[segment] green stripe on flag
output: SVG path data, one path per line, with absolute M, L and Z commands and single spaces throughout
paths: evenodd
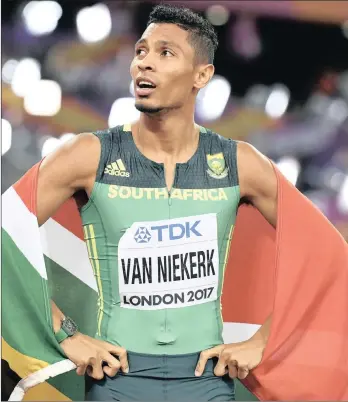
M 45 257 L 45 261 L 47 272 L 49 288 L 52 299 L 62 311 L 76 322 L 81 332 L 90 336 L 95 336 L 96 330 L 97 304 L 98 296 L 97 292 L 92 289 L 58 264 L 46 256 Z
M 77 324 L 81 332 L 90 336 L 94 337 L 96 332 L 97 322 L 97 305 L 98 295 L 96 291 L 81 281 L 75 276 L 51 259 L 45 256 L 45 261 L 47 272 L 50 294 L 52 299 L 66 315 L 70 316 Z M 75 370 L 48 380 L 48 383 L 52 385 L 70 398 L 75 401 L 84 400 L 85 390 L 85 378 L 77 375 Z
M 2 256 L 2 296 L 6 303 L 2 309 L 2 322 L 7 323 L 2 328 L 2 335 L 9 345 L 24 354 L 33 356 L 38 359 L 52 363 L 62 360 L 63 355 L 55 339 L 51 325 L 51 311 L 48 302 L 46 282 L 23 255 L 6 231 L 2 230 L 3 253 Z M 42 347 L 44 343 L 47 347 Z
M 77 375 L 75 370 L 69 372 L 50 379 L 47 382 L 69 398 L 73 401 L 81 401 L 85 400 L 85 377 Z
M 239 380 L 235 380 L 235 400 L 238 401 L 258 401 L 259 399 L 249 391 Z
M 48 283 L 38 273 L 25 257 L 5 230 L 2 229 L 3 248 L 2 267 L 2 290 L 6 303 L 2 310 L 2 320 L 7 323 L 3 327 L 2 336 L 10 346 L 19 352 L 51 364 L 61 361 L 65 357 L 54 337 L 51 324 L 51 310 L 47 308 L 49 300 L 47 286 L 49 286 L 52 293 L 59 302 L 59 306 L 78 322 L 80 321 L 89 324 L 80 327 L 82 332 L 94 335 L 96 326 L 97 293 L 50 259 L 45 256 L 45 262 L 47 266 Z M 73 371 L 46 381 L 72 400 L 84 400 L 84 377 L 80 377 Z M 34 364 L 32 367 L 28 367 L 28 374 L 41 368 Z M 94 314 L 94 320 L 89 318 Z

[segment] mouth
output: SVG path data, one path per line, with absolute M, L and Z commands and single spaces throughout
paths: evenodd
M 145 96 L 149 96 L 156 88 L 156 84 L 152 81 L 146 78 L 138 78 L 136 81 L 135 91 L 137 95 L 141 97 Z

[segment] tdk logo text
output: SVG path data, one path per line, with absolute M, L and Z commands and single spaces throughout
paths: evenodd
M 157 233 L 157 239 L 159 242 L 163 241 L 167 239 L 172 240 L 178 240 L 184 238 L 190 238 L 194 236 L 203 236 L 197 229 L 197 227 L 201 221 L 198 220 L 193 223 L 191 222 L 186 222 L 183 224 L 178 223 L 166 225 L 154 226 L 151 227 L 151 231 L 155 231 L 154 236 L 156 236 L 155 233 Z
M 153 226 L 149 228 L 143 227 L 139 227 L 136 231 L 134 236 L 134 240 L 138 243 L 149 243 L 152 237 L 159 242 L 167 240 L 178 240 L 184 238 L 191 238 L 195 236 L 202 236 L 197 227 L 201 221 L 199 220 L 193 222 L 178 223 Z

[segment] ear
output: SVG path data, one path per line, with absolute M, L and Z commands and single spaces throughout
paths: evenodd
M 194 88 L 199 89 L 201 89 L 205 87 L 209 82 L 213 76 L 214 74 L 215 69 L 213 65 L 211 64 L 207 64 L 203 65 L 198 65 L 194 84 Z

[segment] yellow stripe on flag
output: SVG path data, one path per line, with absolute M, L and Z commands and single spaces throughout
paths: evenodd
M 49 366 L 47 362 L 25 355 L 13 348 L 2 338 L 2 358 L 8 362 L 12 370 L 18 374 L 22 378 L 24 378 L 36 371 Z M 45 382 L 29 390 L 25 395 L 24 400 L 29 401 L 70 401 L 70 399 L 51 385 Z
M 25 401 L 71 401 L 71 399 L 67 397 L 52 386 L 46 382 L 41 384 L 40 384 L 27 391 L 23 399 Z

